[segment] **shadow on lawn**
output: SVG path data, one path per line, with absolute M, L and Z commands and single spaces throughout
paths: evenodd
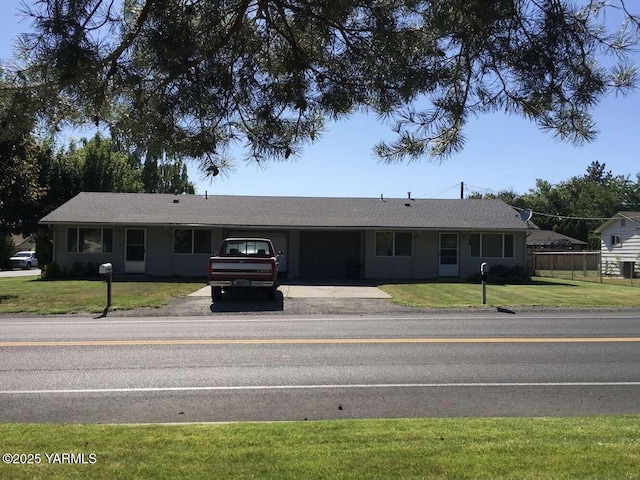
M 10 300 L 16 299 L 19 297 L 15 295 L 0 295 L 0 304 L 6 302 Z
M 569 286 L 576 287 L 580 285 L 578 285 L 569 281 L 556 281 L 552 282 L 543 280 L 533 280 L 528 283 L 524 283 L 523 285 L 539 286 Z
M 439 279 L 417 280 L 399 280 L 395 279 L 372 281 L 370 285 L 380 286 L 385 285 L 398 285 L 429 284 L 446 284 L 481 285 L 481 281 L 469 281 L 453 278 L 437 278 Z M 546 281 L 545 280 L 513 281 L 506 279 L 489 278 L 486 285 L 493 286 L 558 286 L 562 287 L 567 286 L 577 287 L 578 285 L 568 280 Z

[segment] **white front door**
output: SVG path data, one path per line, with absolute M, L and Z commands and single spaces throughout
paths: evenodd
M 125 273 L 146 273 L 146 229 L 127 228 L 125 234 Z
M 439 252 L 439 276 L 444 277 L 459 277 L 459 260 L 458 233 L 440 233 Z

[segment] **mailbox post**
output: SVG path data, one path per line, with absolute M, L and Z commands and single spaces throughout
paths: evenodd
M 484 306 L 486 303 L 486 293 L 487 271 L 487 264 L 488 263 L 484 262 L 481 264 L 480 271 L 480 275 L 482 286 L 482 302 Z
M 113 268 L 111 263 L 107 263 L 99 265 L 99 274 L 107 276 L 107 304 L 105 308 L 102 316 L 105 318 L 111 305 L 111 301 L 112 295 L 111 296 L 112 288 L 112 276 Z

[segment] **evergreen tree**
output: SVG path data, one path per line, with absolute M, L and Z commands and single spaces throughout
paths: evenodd
M 11 73 L 14 89 L 38 93 L 41 113 L 55 125 L 62 120 L 108 126 L 135 146 L 141 157 L 160 159 L 160 154 L 199 159 L 204 172 L 214 165 L 224 168 L 227 148 L 240 142 L 255 161 L 288 159 L 318 137 L 327 119 L 339 119 L 361 109 L 372 111 L 387 121 L 397 134 L 396 140 L 377 145 L 374 152 L 386 162 L 444 157 L 463 148 L 465 124 L 474 116 L 497 111 L 523 116 L 561 139 L 578 143 L 592 140 L 597 133 L 590 111 L 603 97 L 613 91 L 628 92 L 636 83 L 636 72 L 624 55 L 637 44 L 639 17 L 628 10 L 626 1 L 522 0 L 291 0 L 124 0 L 119 11 L 114 3 L 102 0 L 42 0 L 25 5 L 26 15 L 32 22 L 34 32 L 21 38 L 22 66 Z M 619 29 L 609 27 L 605 21 L 607 13 L 618 13 L 623 22 Z

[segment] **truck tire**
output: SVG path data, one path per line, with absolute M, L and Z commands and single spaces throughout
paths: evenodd
M 272 301 L 274 301 L 276 297 L 277 286 L 276 288 L 275 284 L 273 287 L 269 287 L 267 290 L 267 300 Z
M 212 286 L 211 289 L 211 293 L 212 301 L 220 301 L 222 297 L 222 287 L 218 287 Z

